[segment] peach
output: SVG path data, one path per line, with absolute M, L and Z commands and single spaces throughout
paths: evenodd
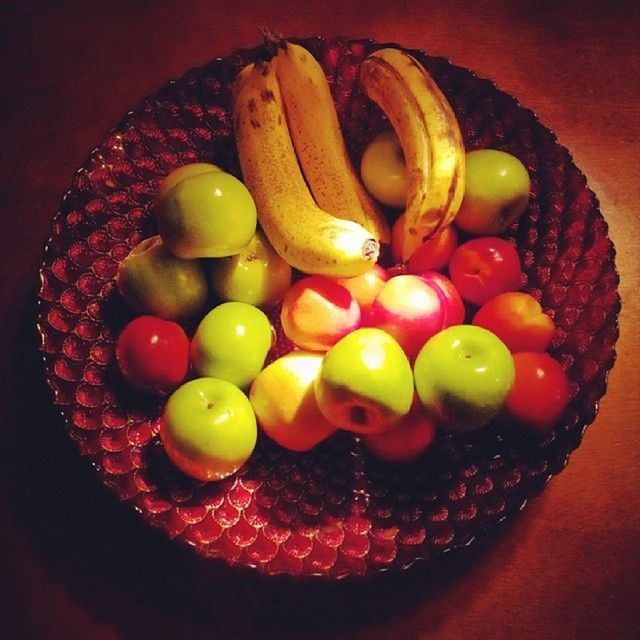
M 287 292 L 283 300 L 280 317 L 283 330 L 288 339 L 300 348 L 315 351 L 326 351 L 344 336 L 359 327 L 361 320 L 361 310 L 356 300 L 349 290 L 328 276 L 315 275 L 305 277 L 296 282 Z
M 457 246 L 458 242 L 458 234 L 454 226 L 448 225 L 426 241 L 416 249 L 409 259 L 407 265 L 407 269 L 408 273 L 417 274 L 428 270 L 440 271 L 446 267 L 453 252 Z
M 355 277 L 337 279 L 337 282 L 349 290 L 359 304 L 362 312 L 366 313 L 371 306 L 375 298 L 381 290 L 385 283 L 389 278 L 388 274 L 380 265 L 376 264 L 363 274 Z
M 388 430 L 381 433 L 363 435 L 363 442 L 368 451 L 375 457 L 388 463 L 408 463 L 417 460 L 434 442 L 437 433 L 435 421 L 426 412 L 417 395 L 414 393 L 414 399 L 408 414 L 404 416 Z
M 554 334 L 555 326 L 551 317 L 544 312 L 539 302 L 530 294 L 523 292 L 505 292 L 494 297 L 487 302 L 478 310 L 473 319 L 472 323 L 490 330 L 504 342 L 512 353 L 528 351 L 543 352 L 548 348 Z
M 444 315 L 442 328 L 444 328 L 464 322 L 466 312 L 464 302 L 459 292 L 451 280 L 437 271 L 428 271 L 418 274 L 430 284 L 436 288 L 442 296 L 444 304 L 443 307 Z
M 521 427 L 526 429 L 534 435 L 543 436 L 554 428 L 564 413 L 571 399 L 571 383 L 561 364 L 547 353 L 535 352 L 520 352 L 513 355 L 513 360 L 515 371 L 515 380 L 506 398 L 503 414 L 516 428 Z
M 521 274 L 521 263 L 516 247 L 504 238 L 490 236 L 481 236 L 467 241 L 459 245 L 453 252 L 449 261 L 449 276 L 464 300 L 475 305 L 480 306 L 496 295 L 509 291 L 516 291 L 520 288 Z
M 438 288 L 420 276 L 408 274 L 391 277 L 385 284 L 373 303 L 367 320 L 367 324 L 384 330 L 396 339 L 410 359 L 416 356 L 423 344 L 432 336 L 443 328 L 446 302 Z

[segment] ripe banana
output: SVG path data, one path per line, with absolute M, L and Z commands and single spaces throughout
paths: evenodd
M 350 160 L 342 133 L 327 79 L 321 66 L 309 51 L 300 45 L 287 41 L 282 41 L 275 59 L 277 77 L 283 98 L 288 125 L 296 153 L 307 182 L 315 200 L 322 209 L 340 218 L 353 220 L 368 229 L 377 240 L 384 243 L 390 243 L 390 232 L 388 224 L 380 209 L 363 186 Z
M 397 134 L 404 153 L 409 179 L 405 209 L 396 224 L 403 225 L 401 249 L 401 257 L 405 262 L 417 248 L 437 231 L 450 224 L 457 213 L 464 193 L 465 150 L 459 126 L 450 104 L 426 69 L 411 55 L 397 48 L 382 48 L 370 54 L 361 64 L 359 80 L 364 91 L 386 114 Z
M 349 277 L 361 274 L 375 263 L 379 254 L 379 244 L 368 230 L 353 221 L 340 219 L 319 208 L 311 194 L 300 169 L 288 129 L 282 98 L 273 63 L 260 61 L 243 69 L 237 77 L 233 92 L 233 116 L 237 150 L 244 181 L 255 200 L 260 224 L 276 252 L 292 266 L 302 272 L 340 277 Z

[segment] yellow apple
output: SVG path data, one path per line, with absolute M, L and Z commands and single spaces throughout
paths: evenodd
M 294 351 L 275 360 L 262 370 L 254 380 L 249 391 L 249 398 L 254 410 L 259 425 L 269 437 L 282 446 L 293 451 L 307 451 L 331 435 L 337 430 L 321 413 L 315 397 L 314 384 L 323 360 L 322 354 L 304 351 Z

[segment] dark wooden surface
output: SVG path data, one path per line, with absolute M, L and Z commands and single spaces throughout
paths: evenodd
M 640 637 L 640 455 L 638 387 L 640 351 L 639 302 L 640 181 L 637 174 L 640 143 L 640 11 L 637 1 L 511 2 L 504 0 L 469 2 L 290 1 L 272 2 L 146 2 L 15 2 L 0 4 L 0 173 L 0 256 L 4 274 L 0 295 L 1 331 L 0 466 L 0 636 L 23 639 L 255 638 L 406 639 L 630 639 Z M 422 568 L 357 584 L 304 586 L 216 567 L 206 585 L 186 584 L 191 558 L 153 534 L 102 490 L 90 469 L 74 456 L 42 380 L 33 325 L 37 270 L 53 216 L 73 174 L 110 126 L 147 94 L 192 67 L 258 41 L 261 24 L 292 36 L 323 35 L 369 36 L 442 55 L 491 79 L 533 110 L 571 152 L 598 196 L 616 248 L 623 306 L 617 360 L 597 418 L 565 470 L 499 536 L 465 554 L 449 557 L 428 571 Z

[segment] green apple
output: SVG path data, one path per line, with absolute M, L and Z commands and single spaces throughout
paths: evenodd
M 372 327 L 364 327 L 351 332 L 341 339 L 327 351 L 315 385 L 315 393 L 319 408 L 329 421 L 340 428 L 363 434 L 383 432 L 409 412 L 414 394 L 414 387 L 411 366 L 403 350 L 396 340 L 383 330 Z
M 225 302 L 210 310 L 200 322 L 192 338 L 190 352 L 192 365 L 199 375 L 220 378 L 229 381 L 243 389 L 248 387 L 263 367 L 273 341 L 273 332 L 271 324 L 265 313 L 256 307 L 242 302 Z
M 329 422 L 319 410 L 315 396 L 314 385 L 323 361 L 323 354 L 299 350 L 289 353 L 276 359 L 263 369 L 254 380 L 249 391 L 249 397 L 259 425 L 269 437 L 282 446 L 292 451 L 305 451 L 311 449 L 336 431 L 336 427 Z
M 257 425 L 255 415 L 247 397 L 238 387 L 227 381 L 215 378 L 204 377 L 191 380 L 178 387 L 169 397 L 165 405 L 160 424 L 160 437 L 168 457 L 184 473 L 197 479 L 207 481 L 220 480 L 234 473 L 244 465 L 254 450 L 257 439 Z
M 183 259 L 176 256 L 167 249 L 160 237 L 156 235 L 145 239 L 135 246 L 119 265 L 116 277 L 117 288 L 124 299 L 137 313 L 152 315 L 182 323 L 193 319 L 202 313 L 208 294 L 208 284 L 204 267 L 200 261 Z
M 371 195 L 382 203 L 394 207 L 399 208 L 405 205 L 408 182 L 408 176 L 403 151 L 396 133 L 392 128 L 379 133 L 369 144 L 362 155 L 360 170 L 363 183 Z
M 209 278 L 213 291 L 223 300 L 246 302 L 259 307 L 271 305 L 281 300 L 291 284 L 292 276 L 292 267 L 277 254 L 262 231 L 258 229 L 249 243 L 233 256 L 211 260 L 209 264 Z
M 206 171 L 181 179 L 157 204 L 158 231 L 168 248 L 176 255 L 185 259 L 222 257 L 236 254 L 250 241 L 256 231 L 257 217 L 255 202 L 245 185 L 234 176 L 223 171 Z
M 160 184 L 158 194 L 159 199 L 164 198 L 171 189 L 183 180 L 189 177 L 203 173 L 222 171 L 217 165 L 204 162 L 192 162 L 173 169 L 169 174 L 167 174 Z
M 530 176 L 524 164 L 516 157 L 506 152 L 492 149 L 481 149 L 467 152 L 465 166 L 465 191 L 461 206 L 455 218 L 456 225 L 462 230 L 475 235 L 498 235 L 504 232 L 525 210 L 528 204 L 531 187 Z
M 419 397 L 428 412 L 443 429 L 453 431 L 471 431 L 483 427 L 501 411 L 508 393 L 514 381 L 515 373 L 512 355 L 504 343 L 492 332 L 474 325 L 454 325 L 432 336 L 421 349 L 414 363 L 415 386 Z

